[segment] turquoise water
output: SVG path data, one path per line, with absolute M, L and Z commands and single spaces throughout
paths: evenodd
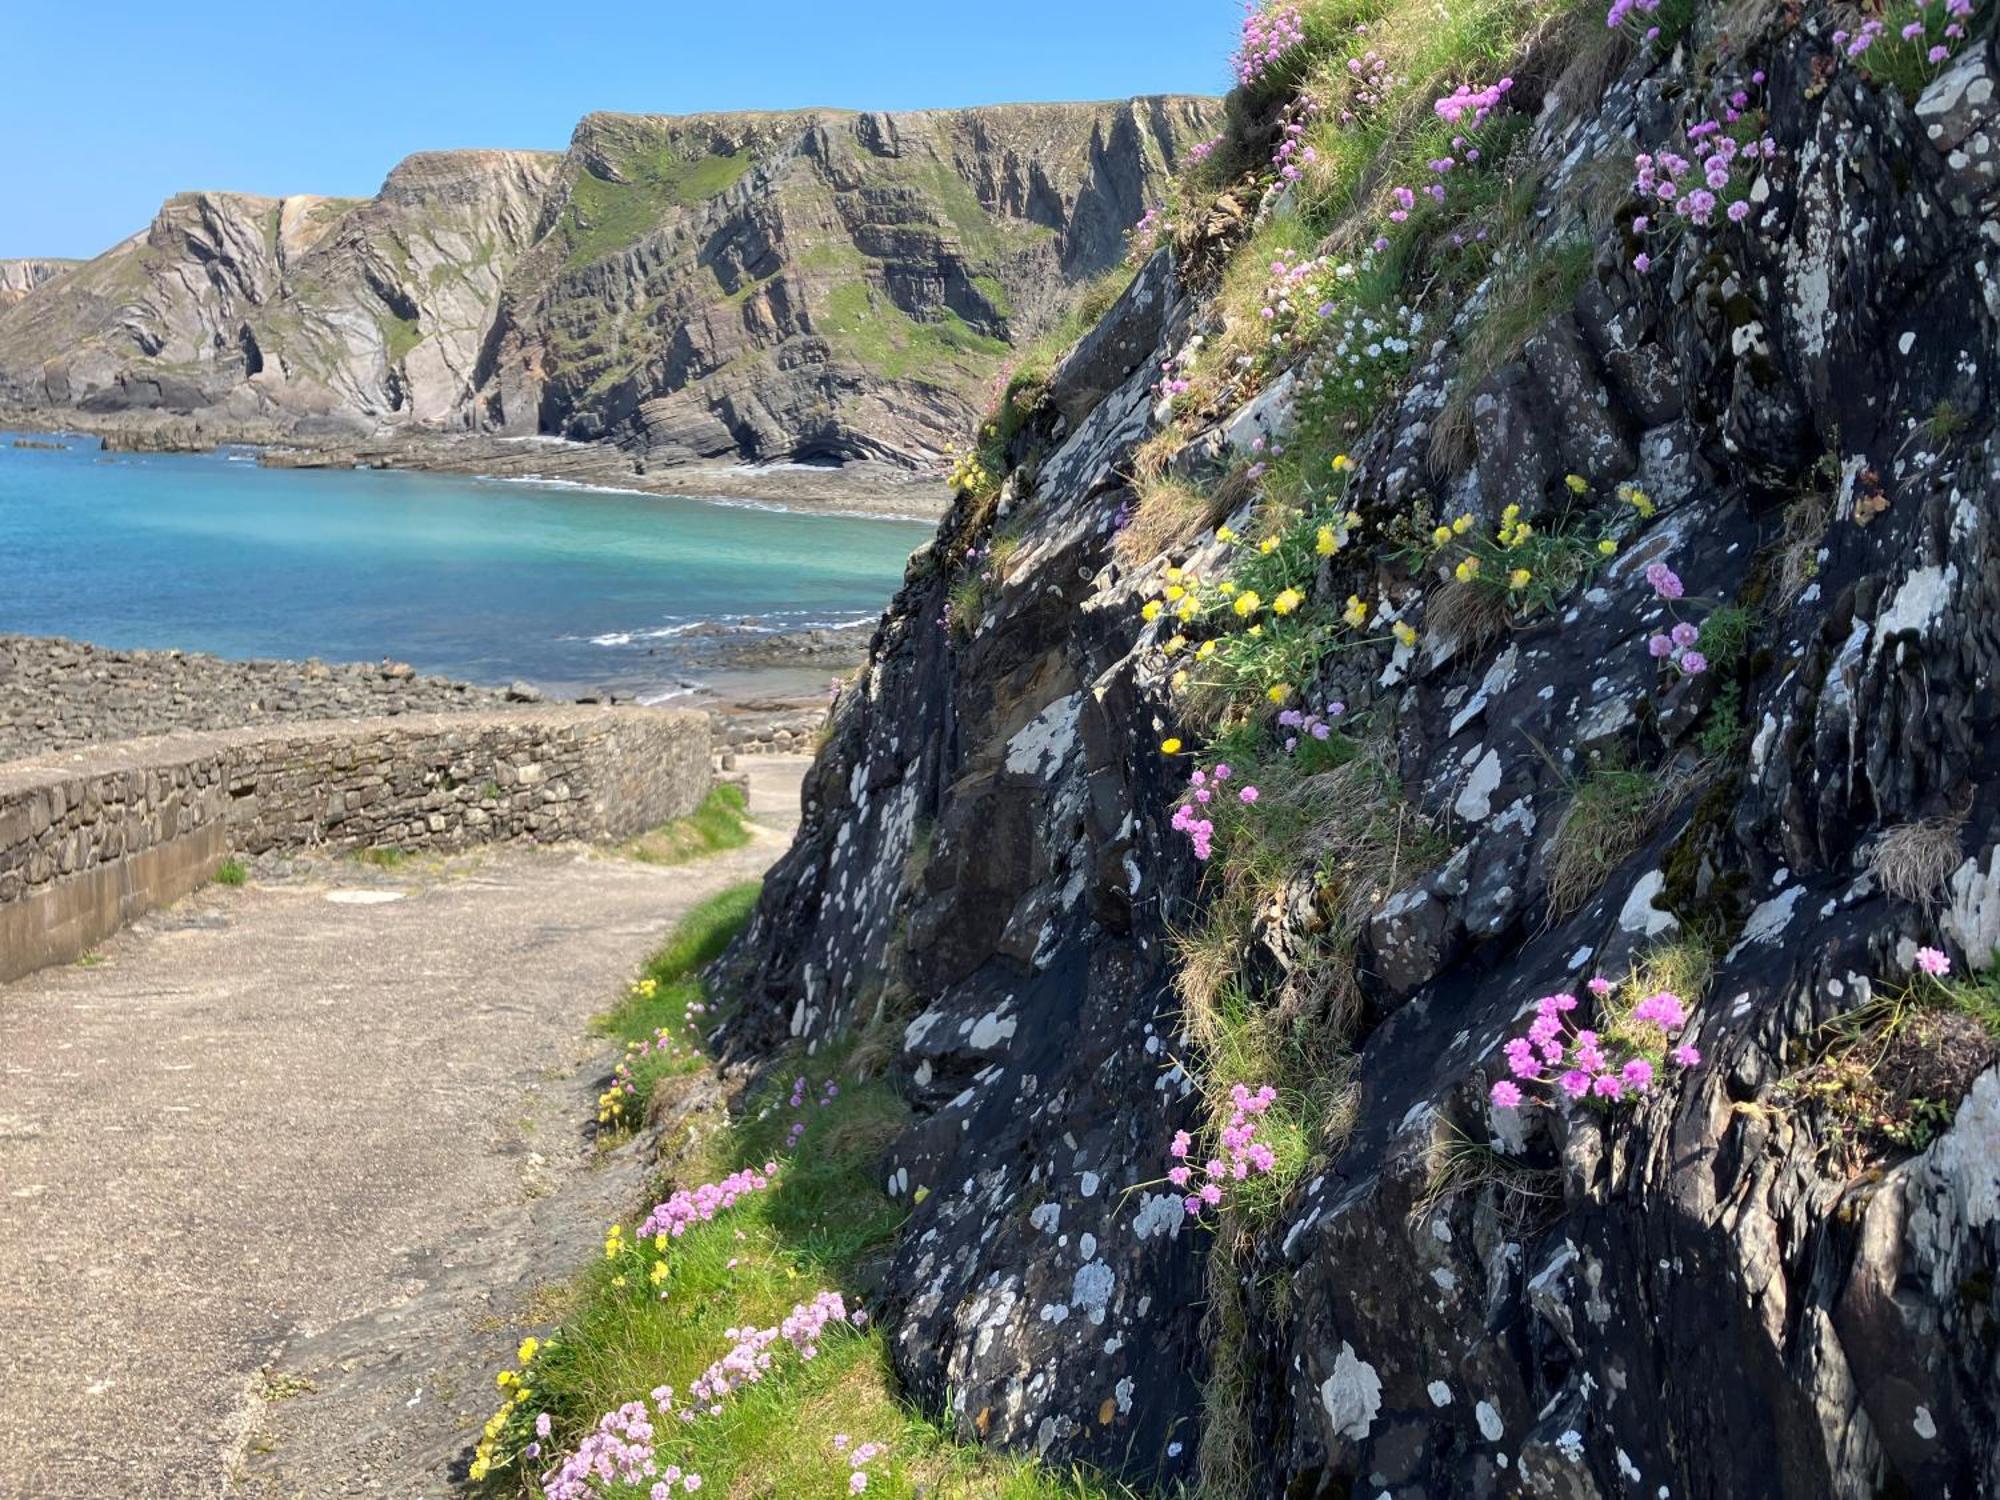
M 900 581 L 906 556 L 932 529 L 915 523 L 792 513 L 731 504 L 459 477 L 382 471 L 261 469 L 247 454 L 106 455 L 84 438 L 57 452 L 17 448 L 0 433 L 0 633 L 55 634 L 121 648 L 185 648 L 238 658 L 404 659 L 422 670 L 496 685 L 521 677 L 557 692 L 607 686 L 660 697 L 714 662 L 714 621 L 737 633 L 872 619 Z

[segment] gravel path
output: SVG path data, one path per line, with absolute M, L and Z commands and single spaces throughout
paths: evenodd
M 9 1331 L 7 1396 L 0 1403 L 0 1497 L 438 1495 L 493 1402 L 491 1372 L 510 1357 L 524 1300 L 595 1252 L 607 1215 L 631 1208 L 645 1172 L 633 1151 L 590 1165 L 581 1136 L 610 1053 L 583 1031 L 693 901 L 760 872 L 785 847 L 804 759 L 766 756 L 750 767 L 759 837 L 745 849 L 673 870 L 577 851 L 501 851 L 387 873 L 342 862 L 199 894 L 119 935 L 89 964 L 42 972 L 0 990 L 0 1325 Z

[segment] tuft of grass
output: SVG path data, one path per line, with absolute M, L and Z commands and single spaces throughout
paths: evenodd
M 1425 1186 L 1412 1204 L 1408 1218 L 1414 1226 L 1420 1226 L 1462 1194 L 1490 1189 L 1494 1192 L 1510 1237 L 1521 1235 L 1559 1206 L 1562 1198 L 1561 1172 L 1554 1168 L 1532 1168 L 1505 1155 L 1444 1120 L 1436 1128 L 1425 1155 Z
M 663 825 L 625 843 L 622 853 L 644 863 L 669 866 L 682 864 L 706 855 L 741 847 L 749 842 L 751 833 L 745 821 L 748 800 L 743 788 L 730 782 L 715 785 L 694 813 Z
M 1750 608 L 1741 604 L 1726 604 L 1709 613 L 1700 629 L 1698 647 L 1706 657 L 1711 670 L 1725 673 L 1732 670 L 1744 659 L 1755 630 L 1756 616 Z
M 1640 847 L 1665 810 L 1680 795 L 1680 779 L 1641 769 L 1605 764 L 1594 767 L 1575 786 L 1571 800 L 1551 838 L 1548 883 L 1551 920 L 1559 921 L 1580 910 L 1601 887 L 1610 873 Z
M 1964 820 L 1962 816 L 1949 816 L 1901 824 L 1887 831 L 1876 844 L 1869 858 L 1869 871 L 1891 897 L 1925 907 L 1934 906 L 1941 898 L 1947 881 L 1963 860 L 1959 836 Z
M 234 857 L 230 857 L 221 863 L 214 875 L 215 882 L 226 887 L 239 888 L 247 883 L 249 876 L 249 868 L 243 861 Z
M 1128 566 L 1136 566 L 1182 544 L 1220 518 L 1214 500 L 1185 479 L 1165 477 L 1147 479 L 1142 477 L 1135 482 L 1136 496 L 1131 516 L 1113 541 L 1114 554 Z
M 399 868 L 411 858 L 410 852 L 396 846 L 382 846 L 359 850 L 354 857 L 361 863 L 383 870 L 393 870 Z

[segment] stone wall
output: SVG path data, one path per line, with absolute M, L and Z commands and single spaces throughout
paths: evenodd
M 691 812 L 708 790 L 710 771 L 708 724 L 699 712 L 566 707 L 309 723 L 137 740 L 0 766 L 0 982 L 80 955 L 131 919 L 200 885 L 231 854 L 314 848 L 339 852 L 374 847 L 451 850 L 503 840 L 617 839 Z

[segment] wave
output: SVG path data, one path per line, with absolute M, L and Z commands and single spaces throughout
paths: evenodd
M 727 619 L 705 618 L 677 622 L 644 629 L 615 630 L 588 637 L 564 636 L 563 640 L 587 639 L 590 644 L 608 648 L 620 648 L 646 641 L 666 640 L 701 632 L 719 636 L 738 635 L 754 636 L 792 634 L 812 630 L 844 630 L 873 625 L 880 616 L 873 612 L 847 617 L 823 617 L 812 611 L 796 610 L 766 611 L 754 619 Z

